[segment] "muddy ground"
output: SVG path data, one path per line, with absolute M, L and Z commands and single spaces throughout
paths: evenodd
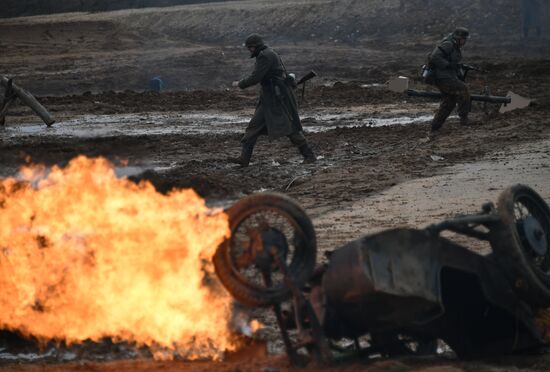
M 78 154 L 107 157 L 117 164 L 117 171 L 136 180 L 149 179 L 161 192 L 176 187 L 193 187 L 212 205 L 225 206 L 242 196 L 259 191 L 279 191 L 292 196 L 304 207 L 314 221 L 320 249 L 329 250 L 369 232 L 397 226 L 424 226 L 455 214 L 477 211 L 483 202 L 495 199 L 505 187 L 520 182 L 528 183 L 550 200 L 550 143 L 549 104 L 541 98 L 526 109 L 506 114 L 486 114 L 479 106 L 474 113 L 472 126 L 460 127 L 456 118 L 451 118 L 438 139 L 425 143 L 430 116 L 437 105 L 418 99 L 412 100 L 385 91 L 383 87 L 361 86 L 357 84 L 336 84 L 332 87 L 317 87 L 310 91 L 302 112 L 307 136 L 320 159 L 314 165 L 302 165 L 300 157 L 285 138 L 271 143 L 265 139 L 259 142 L 251 165 L 244 170 L 226 162 L 227 155 L 238 155 L 239 139 L 255 101 L 254 94 L 235 91 L 154 94 L 129 92 L 46 98 L 42 99 L 60 121 L 48 129 L 23 108 L 17 108 L 2 132 L 2 155 L 0 169 L 2 176 L 14 175 L 27 156 L 49 165 L 65 163 Z M 146 360 L 97 364 L 91 361 L 64 365 L 37 364 L 9 365 L 12 370 L 29 370 L 46 367 L 55 369 L 147 370 L 151 368 L 203 370 L 213 368 L 210 363 L 152 362 Z M 477 369 L 480 365 L 453 361 L 451 355 L 429 360 L 365 361 L 360 368 L 421 368 Z M 245 360 L 215 364 L 215 369 L 236 370 L 257 370 L 269 366 L 285 369 L 286 361 L 283 357 L 266 357 L 252 362 Z M 510 365 L 523 365 L 530 370 L 536 370 L 546 363 L 546 357 L 529 357 L 509 360 Z M 360 366 L 354 362 L 336 369 L 354 370 Z M 510 367 L 499 367 L 488 361 L 487 369 L 506 370 Z M 428 207 L 421 207 L 426 199 L 432 202 Z
M 459 213 L 476 212 L 484 201 L 495 200 L 504 188 L 519 181 L 529 184 L 550 201 L 550 54 L 548 39 L 521 41 L 513 34 L 483 38 L 470 49 L 469 62 L 477 63 L 490 72 L 486 75 L 471 75 L 472 92 L 480 92 L 488 84 L 493 94 L 505 94 L 510 90 L 534 100 L 529 108 L 498 115 L 498 107 L 474 105 L 471 126 L 461 127 L 456 117 L 451 117 L 436 141 L 424 141 L 437 103 L 389 92 L 384 85 L 389 77 L 397 75 L 413 76 L 432 42 L 438 38 L 424 28 L 420 41 L 409 34 L 381 35 L 364 26 L 358 27 L 363 33 L 345 42 L 334 42 L 336 33 L 321 33 L 322 27 L 306 16 L 306 26 L 296 23 L 297 42 L 288 42 L 288 35 L 279 39 L 279 48 L 288 58 L 286 63 L 301 74 L 313 68 L 322 75 L 308 89 L 300 110 L 306 135 L 319 159 L 314 165 L 301 165 L 301 158 L 286 138 L 276 141 L 260 140 L 249 168 L 239 168 L 227 162 L 227 157 L 238 155 L 240 137 L 255 107 L 257 90 L 240 91 L 229 86 L 252 66 L 236 41 L 247 29 L 221 36 L 222 24 L 203 29 L 197 25 L 202 17 L 224 23 L 218 12 L 233 8 L 228 17 L 238 18 L 247 2 L 238 2 L 234 5 L 198 6 L 86 15 L 48 16 L 0 21 L 3 51 L 0 68 L 39 96 L 58 121 L 49 129 L 20 104 L 11 110 L 5 127 L 0 129 L 0 177 L 14 176 L 28 158 L 48 165 L 65 164 L 76 155 L 104 156 L 116 163 L 118 174 L 137 180 L 149 180 L 164 193 L 175 187 L 193 187 L 213 206 L 227 206 L 242 196 L 261 191 L 281 191 L 297 199 L 314 221 L 320 250 L 327 251 L 370 232 L 397 226 L 423 226 Z M 253 359 L 240 357 L 221 363 L 156 362 L 146 359 L 102 363 L 93 358 L 57 364 L 61 357 L 33 363 L 4 360 L 1 366 L 7 370 L 214 370 L 263 370 L 268 367 L 287 369 L 285 357 L 257 353 Z M 342 370 L 545 370 L 550 360 L 548 356 L 509 357 L 479 362 L 460 362 L 448 354 L 432 358 L 348 362 L 331 370 Z M 161 67 L 167 77 L 166 93 L 143 92 L 149 78 L 158 71 L 150 66 Z M 189 15 L 184 41 L 176 37 L 179 24 L 174 23 L 179 15 Z M 151 36 L 141 24 L 164 18 L 170 19 Z M 389 12 L 398 2 L 390 1 L 371 17 Z M 310 3 L 297 1 L 300 14 L 313 11 Z M 320 9 L 330 9 L 331 1 L 318 1 Z M 317 27 L 317 36 L 306 33 L 308 26 Z M 266 11 L 256 4 L 250 13 Z M 280 4 L 270 10 L 284 13 Z

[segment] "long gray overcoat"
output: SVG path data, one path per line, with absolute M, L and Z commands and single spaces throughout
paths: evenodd
M 285 83 L 286 72 L 279 56 L 270 48 L 264 45 L 258 48 L 254 56 L 256 59 L 254 71 L 247 77 L 239 82 L 239 88 L 244 89 L 253 86 L 257 84 L 261 84 L 261 91 L 260 96 L 255 113 L 247 129 L 246 136 L 253 136 L 266 131 L 270 139 L 280 138 L 303 130 L 298 113 L 297 101 L 292 87 Z

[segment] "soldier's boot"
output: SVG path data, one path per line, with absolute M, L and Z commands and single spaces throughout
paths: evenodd
M 317 159 L 315 155 L 309 145 L 307 143 L 302 145 L 298 148 L 304 159 L 302 164 L 310 164 L 316 162 Z
M 444 94 L 443 99 L 440 104 L 440 106 L 432 121 L 431 126 L 431 132 L 437 132 L 443 125 L 453 110 L 456 104 L 456 100 L 455 96 Z
M 430 130 L 427 136 L 422 142 L 429 142 L 435 140 L 440 134 L 440 130 L 446 120 L 450 114 L 450 110 L 448 108 L 440 109 L 436 114 L 432 121 Z
M 254 144 L 252 144 L 244 143 L 243 145 L 242 143 L 241 155 L 238 157 L 232 157 L 228 158 L 229 162 L 237 164 L 242 167 L 246 167 L 249 165 L 253 151 L 254 147 Z
M 460 125 L 462 126 L 466 126 L 470 125 L 470 123 L 469 119 L 467 115 L 463 115 L 465 116 L 460 116 Z
M 447 118 L 449 114 L 438 112 L 435 116 L 432 121 L 430 130 L 428 134 L 428 137 L 432 139 L 436 137 Z

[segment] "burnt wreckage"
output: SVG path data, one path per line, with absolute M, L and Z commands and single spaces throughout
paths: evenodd
M 435 352 L 438 339 L 443 341 L 461 358 L 472 358 L 529 351 L 544 346 L 550 308 L 550 208 L 536 192 L 524 185 L 515 185 L 501 194 L 496 207 L 491 203 L 484 204 L 479 214 L 461 216 L 421 229 L 400 228 L 370 235 L 342 246 L 328 254 L 328 262 L 316 268 L 316 239 L 313 226 L 307 215 L 294 201 L 281 194 L 258 194 L 244 198 L 228 209 L 232 234 L 217 250 L 214 259 L 217 274 L 223 284 L 237 301 L 250 307 L 273 307 L 287 352 L 292 363 L 299 363 L 305 353 L 322 364 L 332 361 L 334 340 L 352 339 L 357 353 L 393 355 L 405 352 Z M 483 256 L 440 235 L 444 230 L 490 242 L 491 253 Z M 290 299 L 292 312 L 281 311 L 281 304 Z M 291 325 L 299 330 L 296 339 L 289 336 Z M 370 335 L 368 343 L 360 342 L 359 337 Z

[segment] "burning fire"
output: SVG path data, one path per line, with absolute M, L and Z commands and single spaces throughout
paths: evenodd
M 227 325 L 231 315 L 230 298 L 211 278 L 215 275 L 211 259 L 218 245 L 230 234 L 227 217 L 222 211 L 208 209 L 202 199 L 193 190 L 175 190 L 167 195 L 159 194 L 148 181 L 137 184 L 116 177 L 112 166 L 105 158 L 91 159 L 81 156 L 72 160 L 66 168 L 25 167 L 21 172 L 22 181 L 11 178 L 0 180 L 0 328 L 18 331 L 43 342 L 53 340 L 78 343 L 88 339 L 97 341 L 105 337 L 149 347 L 159 357 L 177 354 L 187 358 L 218 358 L 223 351 L 234 349 Z

